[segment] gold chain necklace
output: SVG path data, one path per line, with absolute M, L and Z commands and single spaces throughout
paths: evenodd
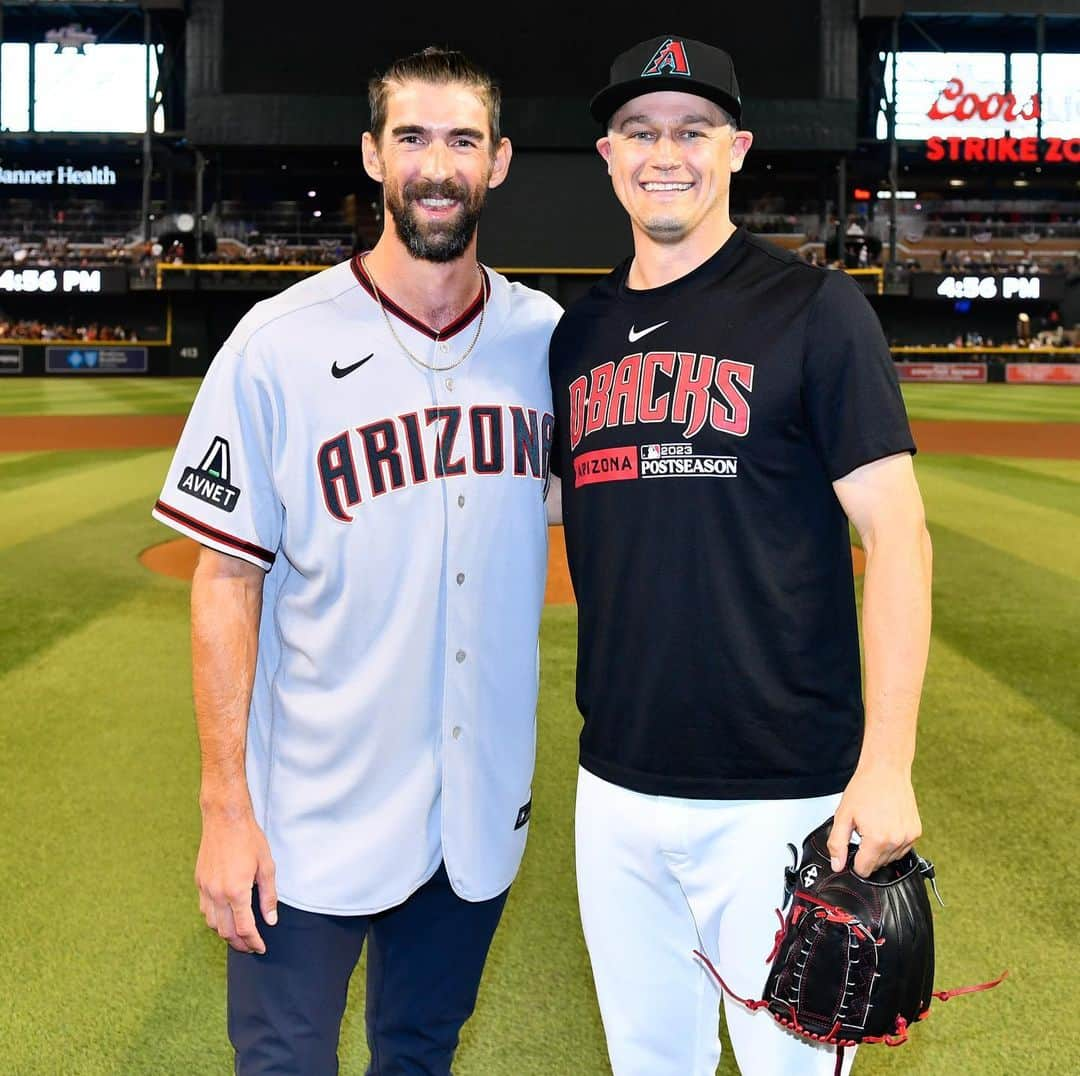
M 481 278 L 481 309 L 476 330 L 472 340 L 462 355 L 449 365 L 439 366 L 428 363 L 417 356 L 407 347 L 398 335 L 384 304 L 381 292 L 370 270 L 366 265 L 367 251 L 359 257 L 373 289 L 382 315 L 394 340 L 407 357 L 417 364 L 433 372 L 444 372 L 454 369 L 465 361 L 477 344 L 482 330 L 486 308 L 486 283 L 481 266 L 476 265 Z

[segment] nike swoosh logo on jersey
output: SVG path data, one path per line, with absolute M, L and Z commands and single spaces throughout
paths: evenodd
M 633 325 L 628 334 L 628 339 L 630 343 L 634 343 L 645 336 L 669 323 L 670 322 L 666 321 L 646 328 L 640 331 L 636 331 Z
M 331 372 L 334 377 L 339 379 L 344 377 L 353 372 L 373 357 L 373 352 L 364 358 L 348 366 L 339 366 L 335 359 L 331 367 Z

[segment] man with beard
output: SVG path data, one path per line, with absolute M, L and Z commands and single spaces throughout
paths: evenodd
M 549 297 L 509 282 L 476 261 L 476 226 L 487 192 L 505 179 L 512 147 L 499 133 L 499 93 L 491 78 L 456 52 L 430 49 L 396 62 L 370 85 L 372 124 L 363 137 L 363 166 L 383 186 L 387 225 L 375 248 L 258 304 L 242 319 L 213 362 L 192 410 L 154 516 L 203 544 L 192 587 L 192 648 L 195 707 L 202 755 L 202 835 L 195 875 L 205 922 L 228 942 L 228 1024 L 238 1073 L 333 1074 L 349 979 L 368 941 L 367 1028 L 372 1073 L 448 1073 L 461 1026 L 473 1010 L 483 963 L 523 851 L 531 807 L 539 623 L 546 570 L 545 496 L 552 424 L 546 345 L 561 310 Z

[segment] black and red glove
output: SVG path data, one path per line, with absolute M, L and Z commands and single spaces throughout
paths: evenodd
M 742 999 L 733 994 L 704 953 L 695 952 L 729 995 L 751 1009 L 765 1008 L 779 1024 L 814 1041 L 840 1047 L 879 1042 L 895 1047 L 906 1041 L 909 1027 L 927 1015 L 933 998 L 943 999 L 996 986 L 1006 975 L 988 984 L 934 992 L 934 938 L 932 913 L 926 887 L 928 879 L 937 895 L 933 865 L 912 851 L 863 879 L 852 870 L 858 845 L 851 844 L 845 868 L 833 871 L 827 844 L 833 820 L 829 819 L 804 839 L 801 862 L 791 844 L 793 866 L 785 870 L 786 918 L 776 911 L 781 921 L 772 953 L 765 960 L 771 964 L 761 1000 Z

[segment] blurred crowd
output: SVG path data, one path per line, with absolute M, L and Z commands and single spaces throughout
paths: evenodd
M 75 340 L 86 342 L 107 342 L 136 341 L 139 337 L 134 329 L 120 325 L 110 325 L 94 322 L 81 326 L 70 322 L 49 322 L 33 319 L 16 320 L 0 317 L 0 340 L 68 341 Z

